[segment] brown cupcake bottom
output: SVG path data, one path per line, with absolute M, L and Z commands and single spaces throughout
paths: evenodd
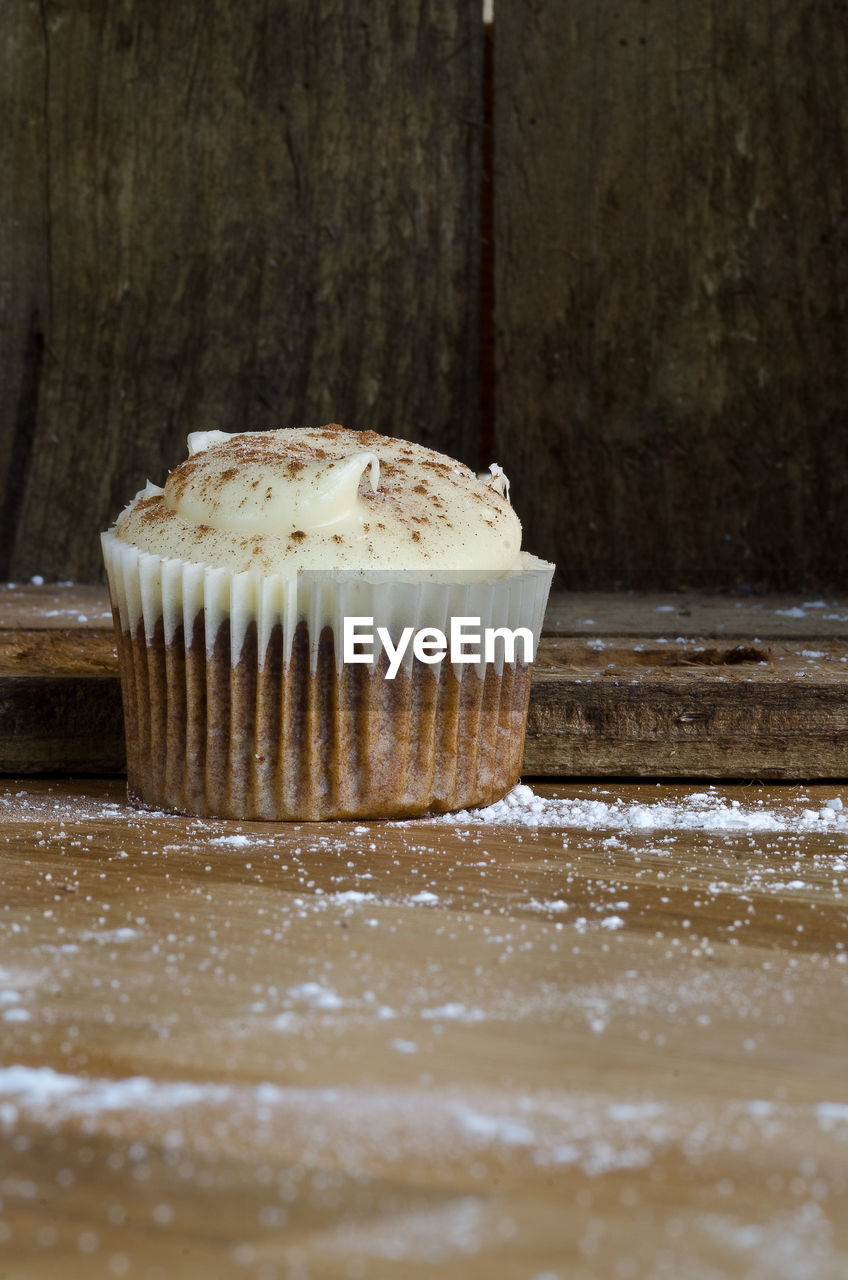
M 260 671 L 255 623 L 250 625 L 236 663 L 231 662 L 229 623 L 223 623 L 208 655 L 202 614 L 197 617 L 188 643 L 181 627 L 167 645 L 161 619 L 148 640 L 141 622 L 133 635 L 116 623 L 126 730 L 129 799 L 137 805 L 201 816 L 269 820 L 408 817 L 491 803 L 505 794 L 519 779 L 531 677 L 529 664 L 505 664 L 499 676 L 490 663 L 482 679 L 470 665 L 458 681 L 449 662 L 442 662 L 439 674 L 417 660 L 391 680 L 385 679 L 385 656 L 373 672 L 366 664 L 343 664 L 337 672 L 333 632 L 326 627 L 320 637 L 316 672 L 311 672 L 309 635 L 305 623 L 298 624 L 289 660 L 285 663 L 282 627 L 273 629 Z

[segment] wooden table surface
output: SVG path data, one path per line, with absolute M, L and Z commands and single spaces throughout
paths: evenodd
M 839 785 L 764 788 L 627 785 L 536 786 L 552 826 L 528 827 L 528 793 L 513 825 L 465 818 L 397 824 L 266 825 L 201 821 L 128 810 L 120 781 L 7 780 L 0 785 L 0 1277 L 24 1277 L 256 1277 L 260 1280 L 457 1277 L 476 1280 L 657 1279 L 836 1280 L 848 1274 L 848 1041 L 846 1035 L 848 832 Z

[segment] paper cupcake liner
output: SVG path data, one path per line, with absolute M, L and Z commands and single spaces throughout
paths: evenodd
M 404 817 L 491 803 L 516 783 L 520 772 L 532 665 L 519 659 L 476 663 L 424 663 L 408 654 L 393 680 L 387 678 L 389 657 L 379 646 L 370 663 L 344 663 L 339 640 L 344 616 L 372 616 L 396 637 L 403 626 L 435 626 L 448 633 L 452 616 L 480 617 L 480 628 L 528 626 L 537 641 L 553 567 L 534 560 L 528 569 L 485 580 L 456 574 L 414 581 L 412 575 L 305 574 L 293 582 L 239 575 L 148 555 L 105 534 L 104 548 L 117 631 L 127 739 L 128 785 L 131 798 L 143 806 L 199 815 L 269 820 Z

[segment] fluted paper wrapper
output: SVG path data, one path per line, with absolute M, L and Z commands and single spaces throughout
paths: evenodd
M 452 617 L 480 619 L 469 631 L 528 628 L 535 652 L 554 567 L 526 555 L 523 568 L 498 575 L 315 571 L 291 579 L 225 571 L 144 553 L 105 533 L 103 546 L 117 635 L 126 731 L 129 796 L 141 806 L 203 816 L 266 820 L 407 817 L 491 803 L 517 782 L 520 773 L 532 667 L 518 638 L 514 654 L 498 640 L 493 660 L 422 662 L 408 648 L 393 680 L 387 677 L 390 658 L 379 637 L 382 626 L 395 648 L 404 629 L 437 628 L 449 637 Z M 343 661 L 344 618 L 373 618 L 369 661 Z

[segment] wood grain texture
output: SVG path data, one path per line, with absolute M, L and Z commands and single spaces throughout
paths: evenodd
M 245 429 L 335 421 L 406 435 L 477 463 L 478 262 L 481 24 L 477 6 L 440 1 L 356 8 L 339 0 L 169 4 L 100 0 L 77 7 L 17 0 L 2 12 L 4 127 L 0 150 L 6 181 L 0 194 L 0 363 L 2 528 L 0 576 L 96 578 L 102 572 L 97 537 L 148 476 L 158 481 L 184 456 L 186 432 L 199 428 Z
M 523 767 L 526 776 L 567 777 L 845 778 L 848 774 L 848 601 L 684 595 L 606 595 L 554 593 L 550 600 L 532 684 Z M 121 772 L 124 762 L 117 656 L 112 632 L 103 627 L 108 613 L 105 589 L 90 587 L 0 587 L 0 772 L 34 774 L 57 771 L 93 774 Z
M 5 178 L 0 184 L 0 576 L 7 576 L 21 511 L 37 423 L 38 403 L 51 313 L 50 228 L 47 210 L 49 155 L 47 147 L 46 90 L 49 70 L 44 36 L 43 13 L 39 0 L 4 5 L 0 11 L 0 117 L 4 122 L 0 152 Z
M 0 773 L 83 775 L 107 776 L 124 773 L 125 769 L 124 729 L 120 685 L 115 676 L 41 675 L 0 677 Z
M 738 646 L 726 643 L 718 648 L 701 639 L 652 649 L 649 640 L 605 638 L 599 648 L 544 640 L 540 646 L 531 694 L 523 772 L 530 776 L 758 779 L 848 778 L 848 645 L 834 643 L 813 651 L 799 645 L 775 644 L 761 650 L 764 661 L 736 660 Z
M 675 0 L 628 0 L 613 6 L 578 0 L 564 7 L 549 0 L 518 0 L 500 9 L 495 31 L 497 454 L 511 476 L 528 548 L 557 562 L 562 582 L 579 588 L 759 585 L 761 589 L 798 589 L 809 584 L 845 584 L 848 550 L 843 491 L 848 459 L 848 259 L 846 255 L 848 14 L 841 5 L 798 5 L 790 1 L 688 5 Z
M 779 1276 L 842 1280 L 848 1269 L 848 1089 L 843 1062 L 847 940 L 844 838 L 819 821 L 798 831 L 799 814 L 848 797 L 845 788 L 729 788 L 711 799 L 742 815 L 771 814 L 773 830 L 682 830 L 669 820 L 692 807 L 691 788 L 649 786 L 538 788 L 565 801 L 562 824 L 544 828 L 425 822 L 295 826 L 193 821 L 128 810 L 120 783 L 0 783 L 0 935 L 3 975 L 0 1117 L 3 1139 L 2 1266 L 13 1280 L 87 1280 L 118 1275 L 327 1280 L 523 1280 L 548 1274 L 572 1280 Z M 569 804 L 653 815 L 654 825 L 617 827 L 568 815 Z

